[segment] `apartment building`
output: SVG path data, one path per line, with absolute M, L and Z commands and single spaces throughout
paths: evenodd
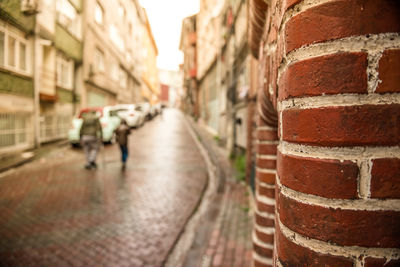
M 34 73 L 33 65 L 34 57 L 33 53 L 34 41 L 34 33 L 35 16 L 26 16 L 21 9 L 19 1 L 4 0 L 0 2 L 0 96 L 2 100 L 0 103 L 0 152 L 3 153 L 14 150 L 19 150 L 31 147 L 34 145 L 34 91 Z
M 156 102 L 158 98 L 158 79 L 156 67 L 157 48 L 144 9 L 134 0 L 107 1 L 103 0 L 5 0 L 0 2 L 0 98 L 0 153 L 14 152 L 66 137 L 72 118 L 81 107 L 110 105 L 120 103 L 133 103 L 145 100 Z M 143 84 L 152 92 L 147 98 L 143 96 Z M 141 82 L 144 77 L 146 82 Z
M 197 41 L 196 28 L 196 21 L 197 15 L 186 17 L 182 22 L 181 35 L 179 48 L 183 53 L 183 61 L 182 68 L 184 97 L 182 100 L 182 108 L 184 112 L 191 115 L 195 117 L 199 117 L 199 96 L 198 92 L 196 74 L 197 76 L 197 64 L 196 45 Z
M 136 1 L 128 0 L 115 1 L 89 0 L 85 2 L 85 28 L 83 68 L 83 75 L 84 89 L 82 95 L 82 101 L 84 106 L 100 106 L 111 105 L 119 103 L 131 103 L 138 100 L 138 91 L 141 87 L 140 76 L 140 69 L 135 63 L 136 53 L 140 53 L 137 47 L 137 42 L 142 31 L 138 9 L 140 8 Z
M 158 70 L 156 65 L 156 61 L 158 53 L 158 49 L 153 35 L 151 29 L 150 25 L 146 11 L 142 7 L 142 23 L 143 29 L 141 37 L 142 43 L 141 49 L 142 51 L 142 73 L 141 77 L 143 82 L 142 87 L 142 96 L 143 100 L 149 102 L 153 104 L 158 102 L 160 92 L 158 76 Z

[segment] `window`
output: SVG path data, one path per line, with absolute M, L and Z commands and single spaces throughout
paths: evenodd
M 19 34 L 15 31 L 8 31 L 0 26 L 0 66 L 10 69 L 17 72 L 21 72 L 25 74 L 28 72 L 28 53 L 27 42 L 25 38 L 24 40 L 23 33 Z
M 16 39 L 10 36 L 8 38 L 8 65 L 12 67 L 16 67 L 15 59 L 16 57 Z
M 103 21 L 104 13 L 103 9 L 98 2 L 96 2 L 95 11 L 94 18 L 95 16 L 95 22 L 101 25 L 103 24 Z
M 20 43 L 19 50 L 20 54 L 19 57 L 19 65 L 20 69 L 24 70 L 25 72 L 26 70 L 26 45 L 24 43 Z
M 6 63 L 4 61 L 5 49 L 5 35 L 4 33 L 0 31 L 0 66 L 2 66 Z
M 109 28 L 109 34 L 110 38 L 112 41 L 117 47 L 120 51 L 124 51 L 125 49 L 125 45 L 123 40 L 116 26 L 112 24 L 111 24 Z
M 119 71 L 118 64 L 117 64 L 114 62 L 111 66 L 111 77 L 114 81 L 118 81 L 119 77 Z
M 127 73 L 124 69 L 120 67 L 119 72 L 119 83 L 121 87 L 126 88 L 127 88 Z
M 62 88 L 72 89 L 73 85 L 73 61 L 61 55 L 57 55 L 57 86 L 64 87 Z
M 57 0 L 56 6 L 57 14 L 57 22 L 64 26 L 68 31 L 76 37 L 80 38 L 81 36 L 81 17 L 78 13 L 74 6 L 67 0 Z
M 97 71 L 104 72 L 105 70 L 104 56 L 103 52 L 96 48 L 94 56 L 95 58 L 94 57 L 95 68 Z
M 121 3 L 119 3 L 118 12 L 119 15 L 123 22 L 125 21 L 126 12 L 125 9 Z

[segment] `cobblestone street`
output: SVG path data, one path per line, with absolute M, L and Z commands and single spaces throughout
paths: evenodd
M 185 224 L 195 209 L 207 182 L 207 169 L 203 159 L 187 128 L 183 116 L 175 110 L 166 110 L 162 117 L 157 117 L 140 128 L 132 131 L 130 138 L 130 154 L 126 170 L 121 170 L 119 148 L 115 145 L 107 145 L 98 156 L 97 161 L 99 166 L 97 170 L 84 170 L 84 155 L 82 150 L 65 147 L 57 149 L 39 159 L 0 176 L 0 266 L 162 266 Z

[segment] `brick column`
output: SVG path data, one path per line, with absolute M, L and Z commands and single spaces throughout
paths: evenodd
M 279 23 L 278 40 L 282 39 L 283 58 L 280 62 L 277 78 L 278 92 L 279 139 L 276 183 L 277 210 L 275 227 L 276 233 L 274 257 L 274 266 L 338 266 L 345 267 L 400 266 L 400 43 L 400 2 L 390 0 L 303 0 L 276 1 L 283 19 Z

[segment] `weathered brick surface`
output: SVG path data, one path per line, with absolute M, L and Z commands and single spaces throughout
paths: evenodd
M 259 255 L 267 258 L 272 258 L 272 253 L 273 253 L 272 249 L 267 248 L 257 244 L 258 243 L 253 243 L 253 247 L 255 252 Z
M 295 110 L 297 109 L 285 110 L 283 113 L 282 125 L 283 131 L 283 140 L 291 142 L 308 144 L 322 146 L 348 146 L 379 145 L 396 145 L 400 143 L 400 110 L 400 104 L 395 104 L 391 105 L 371 105 L 355 106 L 335 107 Z
M 372 160 L 371 181 L 371 198 L 391 198 L 400 199 L 400 159 L 396 158 L 384 158 L 382 159 L 376 159 Z
M 376 92 L 381 93 L 389 93 L 400 92 L 400 72 L 398 71 L 400 68 L 400 49 L 393 49 L 391 50 L 387 50 L 383 52 L 382 57 L 379 62 L 379 66 L 378 70 L 379 74 L 379 78 L 382 82 L 377 86 Z
M 277 211 L 282 222 L 292 230 L 310 238 L 308 242 L 312 242 L 316 239 L 327 243 L 323 246 L 329 249 L 330 245 L 355 247 L 382 248 L 378 253 L 388 253 L 390 248 L 400 247 L 399 212 L 394 210 L 385 202 L 387 210 L 373 211 L 364 210 L 362 203 L 369 202 L 358 198 L 371 196 L 376 201 L 399 198 L 398 159 L 377 159 L 376 151 L 381 156 L 386 147 L 400 145 L 400 105 L 394 100 L 399 90 L 400 51 L 397 42 L 389 37 L 400 31 L 400 4 L 396 1 L 352 0 L 305 1 L 297 0 L 270 0 L 260 47 L 259 89 L 258 100 L 265 119 L 258 126 L 266 126 L 274 108 L 280 107 L 278 137 L 282 142 L 283 154 L 277 157 L 277 175 L 284 186 L 290 188 L 294 199 L 284 197 L 277 186 L 275 196 L 280 196 Z M 365 266 L 383 266 L 381 259 L 368 259 L 368 251 L 357 259 L 322 254 L 305 247 L 297 245 L 279 235 L 275 240 L 277 247 L 273 257 L 280 259 L 283 266 L 358 266 L 365 256 Z M 272 160 L 264 157 L 273 155 L 272 146 L 258 145 L 258 168 L 255 176 L 259 182 L 274 184 L 274 173 L 263 173 L 261 169 L 273 169 Z M 276 140 L 275 133 L 263 130 L 257 134 L 257 140 Z M 259 198 L 274 196 L 271 188 L 257 186 Z M 373 147 L 361 155 L 352 157 L 353 147 Z M 274 225 L 269 221 L 256 214 L 256 225 Z M 340 208 L 342 203 L 353 204 L 361 205 L 360 209 L 351 210 Z M 271 217 L 272 208 L 257 203 L 258 207 Z M 296 147 L 296 156 L 291 155 L 291 143 L 303 145 Z M 387 50 L 380 45 L 390 43 L 394 47 Z M 266 266 L 255 258 L 254 266 Z M 313 48 L 292 51 L 316 44 Z M 334 203 L 335 208 L 327 208 L 328 203 Z M 364 163 L 371 159 L 372 166 Z M 256 231 L 259 240 L 263 235 Z M 306 146 L 318 146 L 317 150 Z M 367 154 L 371 154 L 370 158 L 363 158 Z M 395 260 L 387 264 L 398 264 Z M 360 38 L 368 41 L 359 42 Z M 341 100 L 346 100 L 343 106 Z
M 400 216 L 400 212 L 392 211 L 379 211 L 351 210 L 331 209 L 320 206 L 309 205 L 291 199 L 279 194 L 278 199 L 278 210 L 282 223 L 292 230 L 308 237 L 345 246 L 381 247 L 385 248 L 396 247 L 400 247 L 400 230 L 399 226 Z
M 275 224 L 274 219 L 267 218 L 262 216 L 257 213 L 255 213 L 255 220 L 256 224 L 261 226 L 264 227 L 273 227 Z
M 355 0 L 339 0 L 322 4 L 307 10 L 290 19 L 286 26 L 285 32 L 286 40 L 286 53 L 305 45 L 337 39 L 346 37 L 370 34 L 376 34 L 388 32 L 400 32 L 400 22 L 398 18 L 400 11 L 400 6 L 397 1 L 387 0 L 378 1 L 374 0 L 367 0 L 363 1 Z M 298 30 L 300 29 L 308 29 L 306 30 Z
M 330 198 L 339 198 L 348 199 L 357 198 L 357 187 L 359 172 L 357 164 L 350 161 L 344 161 L 325 159 L 314 158 L 293 156 L 294 155 L 283 155 L 278 152 L 278 175 L 282 184 L 294 190 L 305 193 Z
M 277 131 L 275 130 L 258 130 L 257 133 L 257 139 L 260 141 L 269 141 L 278 140 Z
M 256 229 L 255 228 L 255 232 L 258 239 L 265 243 L 272 244 L 273 244 L 274 238 L 274 234 L 267 234 L 263 232 L 259 231 Z
M 276 155 L 277 149 L 277 145 L 275 144 L 257 144 L 257 152 L 258 154 L 269 155 Z
M 279 82 L 279 100 L 295 97 L 314 96 L 326 94 L 361 93 L 367 93 L 367 54 L 362 52 L 358 53 L 343 53 L 312 58 L 294 63 L 288 66 L 288 68 L 283 74 Z
M 257 202 L 256 204 L 259 211 L 264 212 L 271 213 L 269 214 L 274 214 L 275 206 L 276 205 L 265 204 L 267 203 L 262 202 L 257 200 L 256 202 Z
M 258 171 L 256 171 L 256 177 L 258 181 L 263 182 L 269 184 L 274 184 L 275 182 L 275 174 L 271 173 L 266 173 Z
M 264 196 L 274 199 L 275 197 L 275 189 L 271 188 L 269 188 L 259 185 L 257 185 L 257 189 L 258 193 Z
M 258 157 L 256 161 L 256 166 L 260 168 L 269 169 L 276 169 L 276 161 L 277 160 L 271 159 L 260 158 Z
M 297 266 L 314 266 L 339 267 L 337 266 L 346 267 L 353 267 L 353 262 L 350 258 L 341 257 L 330 255 L 325 255 L 314 251 L 308 248 L 296 244 L 291 241 L 284 236 L 279 227 L 277 227 L 276 238 L 278 258 L 281 263 L 284 267 Z

